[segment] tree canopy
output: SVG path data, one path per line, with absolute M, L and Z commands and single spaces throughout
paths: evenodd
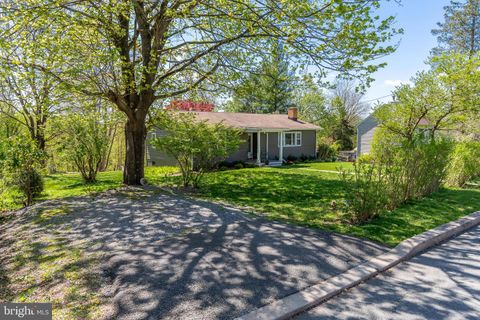
M 270 53 L 261 63 L 258 69 L 253 72 L 248 74 L 246 78 L 241 81 L 239 85 L 234 88 L 232 99 L 226 106 L 226 111 L 258 113 L 286 113 L 288 108 L 293 102 L 293 93 L 296 82 L 295 70 L 294 67 L 290 66 L 288 56 L 281 43 L 275 43 Z
M 432 67 L 429 71 L 421 71 L 412 79 L 413 85 L 401 85 L 394 92 L 395 102 L 379 107 L 375 112 L 376 117 L 380 122 L 382 127 L 395 134 L 408 140 L 412 140 L 419 128 L 426 123 L 434 138 L 435 133 L 442 130 L 455 131 L 461 132 L 465 122 L 470 118 L 478 115 L 480 108 L 480 60 L 478 55 L 471 57 L 460 54 L 452 54 L 433 58 L 430 62 Z
M 437 29 L 432 30 L 432 34 L 437 36 L 439 46 L 432 50 L 433 55 L 438 55 L 450 51 L 472 55 L 480 51 L 480 0 L 468 0 L 456 1 L 452 0 L 450 5 L 444 7 L 444 22 L 440 22 Z
M 58 0 L 29 0 L 25 1 L 5 0 L 0 5 L 2 48 L 9 42 L 42 48 L 56 54 L 54 65 L 43 65 L 25 57 L 13 58 L 5 55 L 1 63 L 27 65 L 50 75 L 73 90 L 90 96 L 101 97 L 114 103 L 127 117 L 125 133 L 126 151 L 124 182 L 128 184 L 139 184 L 144 174 L 144 159 L 147 115 L 155 101 L 175 97 L 208 83 L 220 82 L 246 71 L 271 42 L 281 40 L 285 42 L 292 58 L 305 65 L 316 65 L 322 72 L 333 71 L 357 75 L 369 82 L 371 73 L 384 65 L 374 60 L 395 50 L 391 43 L 392 37 L 402 31 L 393 27 L 394 17 L 382 19 L 374 11 L 380 7 L 380 1 L 366 0 L 341 1 L 337 0 L 256 1 L 244 0 L 229 1 L 171 0 L 114 0 L 105 2 Z M 42 32 L 35 42 L 27 40 L 31 32 Z

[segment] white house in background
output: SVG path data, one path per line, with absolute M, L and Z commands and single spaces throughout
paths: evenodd
M 375 117 L 371 114 L 358 124 L 357 129 L 357 158 L 362 155 L 370 153 L 374 133 L 377 128 L 379 124 Z
M 357 158 L 362 155 L 370 153 L 373 141 L 374 134 L 379 125 L 378 121 L 372 113 L 362 121 L 357 127 Z M 432 126 L 427 119 L 421 118 L 418 124 L 417 130 L 425 134 L 429 134 Z

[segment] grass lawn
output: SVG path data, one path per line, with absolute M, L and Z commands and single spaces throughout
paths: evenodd
M 272 219 L 359 236 L 393 246 L 405 239 L 442 224 L 459 218 L 464 215 L 480 210 L 480 190 L 472 189 L 444 189 L 426 198 L 408 203 L 393 211 L 384 213 L 379 217 L 367 223 L 360 225 L 349 224 L 347 217 L 341 210 L 332 207 L 332 200 L 340 204 L 343 197 L 342 183 L 337 174 L 332 173 L 316 172 L 312 170 L 300 170 L 317 165 L 325 169 L 322 163 L 313 163 L 301 168 L 294 166 L 275 168 L 264 168 L 246 169 L 211 173 L 206 175 L 199 196 L 205 198 L 249 208 L 253 211 L 261 213 Z
M 38 200 L 42 200 L 55 199 L 74 196 L 79 196 L 97 192 L 102 192 L 107 190 L 116 188 L 122 185 L 122 172 L 118 171 L 112 171 L 108 172 L 100 172 L 97 176 L 97 183 L 85 184 L 79 174 L 77 173 L 52 174 L 44 176 L 44 191 Z M 177 167 L 145 167 L 145 178 L 152 183 L 159 183 L 166 175 L 179 172 Z M 15 200 L 19 195 L 13 191 L 8 191 L 2 195 L 0 202 L 0 211 L 16 209 L 21 207 L 21 203 Z
M 351 162 L 313 162 L 309 163 L 304 163 L 296 164 L 290 167 L 297 168 L 303 168 L 307 169 L 324 170 L 332 171 L 347 170 L 353 170 L 353 163 Z
M 348 216 L 341 210 L 341 206 L 332 206 L 332 201 L 341 204 L 343 197 L 342 183 L 337 173 L 327 173 L 318 170 L 326 170 L 337 171 L 340 167 L 347 170 L 352 168 L 352 163 L 306 163 L 274 168 L 259 168 L 223 171 L 206 174 L 200 190 L 194 196 L 231 204 L 242 207 L 246 210 L 263 214 L 272 219 L 359 236 L 390 245 L 395 245 L 407 238 L 480 209 L 480 189 L 445 189 L 426 198 L 406 204 L 391 212 L 384 212 L 380 217 L 361 225 L 351 225 L 348 221 Z M 84 184 L 78 174 L 60 174 L 45 176 L 45 190 L 40 200 L 83 195 L 115 188 L 121 185 L 122 172 L 103 172 L 98 175 L 98 182 L 94 184 Z M 173 177 L 169 175 L 179 171 L 174 167 L 146 167 L 146 177 L 149 182 L 156 185 L 170 185 L 179 181 L 180 177 Z M 9 198 L 4 196 L 3 209 L 0 202 L 0 211 L 17 207 L 19 204 L 5 206 Z

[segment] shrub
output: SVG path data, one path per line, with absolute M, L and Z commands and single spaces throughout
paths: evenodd
M 73 163 L 85 182 L 90 183 L 95 182 L 97 174 L 100 169 L 102 162 L 108 150 L 109 138 L 106 123 L 102 120 L 102 115 L 98 112 L 89 112 L 82 114 L 72 114 L 67 117 L 63 117 L 58 124 L 59 128 L 66 134 L 58 144 L 57 151 L 62 155 L 65 162 Z
M 323 143 L 318 146 L 317 151 L 317 157 L 319 160 L 326 161 L 331 161 L 331 159 L 337 155 L 338 151 L 339 150 L 334 146 L 327 144 Z
M 222 167 L 229 168 L 233 167 L 233 163 L 228 161 L 222 160 L 224 161 L 220 161 L 218 164 L 219 169 L 220 168 Z
M 388 199 L 385 190 L 385 183 L 384 168 L 380 165 L 360 160 L 354 163 L 354 172 L 342 171 L 341 175 L 345 188 L 345 197 L 346 211 L 349 213 L 351 222 L 356 223 L 363 223 L 377 216 L 383 210 L 387 207 Z
M 35 197 L 43 191 L 43 181 L 37 169 L 45 158 L 45 153 L 38 149 L 35 143 L 27 137 L 17 136 L 19 137 L 11 137 L 0 141 L 0 176 L 2 188 L 15 188 L 23 195 L 23 203 L 28 206 L 32 204 Z
M 406 201 L 425 196 L 439 190 L 445 175 L 452 143 L 444 139 L 431 140 L 417 139 L 412 143 L 407 143 L 403 141 L 394 142 L 383 140 L 376 144 L 372 155 L 360 157 L 354 165 L 355 171 L 349 176 L 347 172 L 342 172 L 342 176 L 345 183 L 347 210 L 352 216 L 352 221 L 359 223 L 366 221 L 376 216 L 384 209 L 392 210 Z
M 25 197 L 25 205 L 27 206 L 32 204 L 35 197 L 41 194 L 44 188 L 43 178 L 35 168 L 29 168 L 19 172 L 19 173 L 15 175 L 14 180 L 15 184 Z
M 216 164 L 228 157 L 231 152 L 237 150 L 242 141 L 239 130 L 226 126 L 222 123 L 212 124 L 196 119 L 195 114 L 161 110 L 153 116 L 152 122 L 155 126 L 164 130 L 166 134 L 153 140 L 152 145 L 158 149 L 164 151 L 175 158 L 179 164 L 182 175 L 183 186 L 187 187 L 191 186 L 198 187 L 204 173 L 215 168 Z
M 304 154 L 301 154 L 301 156 L 299 158 L 300 161 L 303 162 L 307 161 L 308 160 L 308 156 Z
M 445 177 L 448 164 L 449 155 L 451 151 L 451 142 L 445 139 L 439 139 L 435 140 L 416 140 L 412 143 L 404 143 L 389 146 L 387 150 L 382 150 L 380 155 L 377 153 L 375 160 L 381 163 L 385 166 L 385 174 L 387 175 L 389 192 L 391 200 L 391 207 L 393 208 L 406 201 L 428 195 L 438 190 L 442 184 Z
M 297 159 L 297 157 L 293 155 L 288 155 L 286 158 L 287 162 L 295 162 Z
M 235 169 L 243 169 L 244 167 L 244 165 L 243 164 L 239 162 L 240 163 L 236 163 L 233 167 Z
M 480 176 L 480 142 L 476 141 L 470 141 L 466 142 L 461 142 L 456 144 L 451 155 L 447 173 L 446 184 L 455 187 L 462 187 L 470 180 Z

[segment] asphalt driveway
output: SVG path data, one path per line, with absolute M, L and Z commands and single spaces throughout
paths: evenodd
M 95 198 L 85 197 L 51 202 L 43 206 L 67 206 L 71 211 L 56 231 L 65 235 L 71 241 L 86 240 L 92 243 L 88 250 L 102 253 L 102 268 L 108 284 L 101 290 L 110 302 L 104 317 L 108 319 L 231 319 L 337 274 L 387 250 L 384 246 L 357 238 L 271 222 L 205 202 L 189 200 L 160 193 L 137 194 L 124 192 L 108 194 Z
M 391 269 L 387 272 L 297 317 L 296 319 L 388 319 L 433 319 L 437 320 L 448 319 L 480 319 L 480 226 L 479 226 L 406 262 Z

